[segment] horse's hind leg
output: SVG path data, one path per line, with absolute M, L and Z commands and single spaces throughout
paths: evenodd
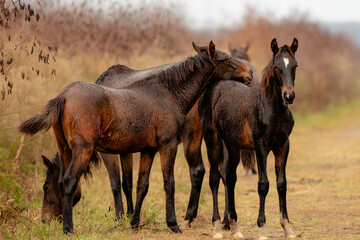
M 118 155 L 101 153 L 101 156 L 107 169 L 110 181 L 112 191 L 114 199 L 116 220 L 121 218 L 121 217 L 124 213 L 121 191 L 121 184 L 119 168 L 119 162 Z
M 125 194 L 127 202 L 127 212 L 128 216 L 132 215 L 134 211 L 133 204 L 132 196 L 133 182 L 133 154 L 129 153 L 130 154 L 120 154 L 121 164 L 122 165 L 123 181 L 122 186 L 123 184 L 123 190 Z
M 229 157 L 227 149 L 224 143 L 223 148 L 223 159 L 224 159 L 222 163 L 221 162 L 219 168 L 220 170 L 221 178 L 223 182 L 225 190 L 225 205 L 224 216 L 223 220 L 222 225 L 223 230 L 230 230 L 230 226 L 228 214 L 228 189 L 226 185 L 226 173 L 228 165 Z
M 213 212 L 212 221 L 214 225 L 214 233 L 213 238 L 221 238 L 223 237 L 219 211 L 218 206 L 218 191 L 221 174 L 220 175 L 219 166 L 223 159 L 223 144 L 221 138 L 216 130 L 211 129 L 211 130 L 204 131 L 204 139 L 206 144 L 207 152 L 208 157 L 210 165 L 210 171 L 209 182 L 212 193 L 213 199 Z
M 83 147 L 74 148 L 72 152 L 72 160 L 63 178 L 63 186 L 64 196 L 62 200 L 62 204 L 63 210 L 62 208 L 63 220 L 63 230 L 65 233 L 73 231 L 73 215 L 72 217 L 73 199 L 74 193 L 78 185 L 79 180 L 82 174 L 86 169 L 89 163 L 89 160 L 93 152 L 93 147 L 89 146 L 81 146 Z
M 182 138 L 185 156 L 188 164 L 189 168 L 191 183 L 191 191 L 187 210 L 184 223 L 185 227 L 190 227 L 191 222 L 196 218 L 198 209 L 200 194 L 203 180 L 205 172 L 205 168 L 203 162 L 201 154 L 201 150 L 202 134 L 200 122 L 197 112 L 196 111 L 196 116 L 192 119 L 188 120 L 188 115 L 182 134 Z M 197 111 L 197 107 L 193 109 Z
M 139 169 L 137 187 L 137 193 L 136 201 L 135 210 L 130 222 L 133 229 L 137 229 L 139 227 L 140 219 L 140 213 L 142 204 L 145 197 L 148 191 L 149 183 L 149 176 L 153 161 L 154 156 L 156 152 L 155 150 L 148 152 L 141 152 L 141 156 L 139 164 Z
M 289 220 L 287 211 L 286 198 L 287 186 L 286 175 L 286 171 L 285 173 L 287 159 L 289 151 L 289 141 L 287 140 L 284 145 L 274 150 L 275 160 L 275 166 L 277 182 L 277 189 L 279 198 L 280 214 L 280 221 L 282 228 L 283 226 L 284 233 L 286 238 L 292 238 L 296 237 L 295 233 L 292 230 L 289 224 Z
M 164 188 L 166 195 L 166 219 L 167 225 L 173 232 L 178 233 L 182 233 L 182 232 L 177 223 L 175 211 L 175 198 L 174 200 L 175 190 L 174 167 L 177 149 L 177 141 L 172 140 L 166 144 L 162 145 L 159 149 L 161 166 L 163 177 L 164 184 Z
M 227 169 L 226 173 L 225 178 L 226 179 L 225 184 L 227 187 L 227 196 L 228 214 L 229 222 L 231 230 L 231 233 L 232 237 L 237 238 L 242 238 L 243 236 L 237 224 L 237 216 L 235 206 L 235 186 L 237 179 L 236 169 L 240 161 L 240 153 L 238 148 L 228 144 L 226 144 L 226 147 L 228 151 L 228 160 L 226 169 Z

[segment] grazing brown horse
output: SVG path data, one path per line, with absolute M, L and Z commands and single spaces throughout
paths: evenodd
M 291 46 L 285 45 L 279 48 L 275 38 L 271 43 L 271 49 L 273 53 L 273 58 L 265 69 L 262 80 L 260 85 L 249 88 L 234 81 L 223 81 L 212 84 L 199 100 L 199 112 L 209 160 L 211 166 L 210 173 L 211 187 L 214 202 L 213 219 L 215 226 L 214 237 L 221 238 L 222 234 L 217 203 L 217 192 L 220 175 L 219 170 L 223 164 L 226 169 L 225 183 L 228 196 L 229 220 L 234 237 L 243 237 L 236 225 L 237 217 L 235 209 L 234 190 L 236 179 L 236 169 L 240 159 L 239 149 L 255 150 L 256 154 L 259 178 L 258 189 L 260 200 L 259 214 L 257 222 L 260 229 L 260 237 L 265 238 L 265 200 L 269 187 L 269 183 L 266 168 L 268 155 L 271 150 L 274 154 L 277 184 L 280 208 L 280 221 L 286 237 L 296 237 L 290 227 L 286 204 L 286 179 L 285 170 L 289 149 L 289 136 L 295 123 L 288 105 L 293 103 L 295 97 L 294 86 L 295 74 L 297 63 L 294 55 L 298 47 L 298 42 L 295 37 Z M 224 143 L 229 157 L 224 160 L 223 151 Z
M 186 115 L 209 84 L 221 79 L 252 79 L 251 68 L 217 49 L 211 40 L 209 47 L 200 47 L 193 43 L 194 48 L 198 54 L 154 75 L 145 78 L 123 89 L 114 89 L 87 82 L 76 82 L 69 85 L 55 98 L 49 101 L 45 108 L 43 113 L 30 118 L 20 125 L 19 130 L 27 134 L 34 134 L 42 129 L 46 130 L 53 127 L 58 147 L 60 162 L 60 170 L 59 186 L 62 198 L 63 231 L 68 232 L 73 231 L 73 224 L 72 211 L 74 194 L 81 176 L 87 169 L 91 161 L 97 161 L 96 151 L 114 154 L 118 153 L 141 152 L 135 211 L 131 220 L 131 225 L 134 229 L 139 227 L 141 205 L 147 193 L 149 184 L 149 175 L 155 153 L 159 150 L 166 197 L 166 219 L 168 227 L 175 232 L 181 232 L 176 220 L 174 201 L 175 188 L 174 171 L 174 163 L 181 131 L 184 123 Z
M 50 222 L 53 218 L 57 218 L 61 217 L 62 210 L 61 195 L 58 186 L 53 185 L 58 183 L 59 174 L 54 174 L 60 172 L 59 157 L 57 152 L 51 160 L 44 156 L 42 156 L 44 164 L 47 168 L 46 175 L 46 179 L 43 188 L 44 188 L 44 192 L 42 212 L 42 218 L 43 222 Z M 145 78 L 158 74 L 176 64 L 174 63 L 143 70 L 135 70 L 122 65 L 115 65 L 109 68 L 108 70 L 101 74 L 95 83 L 100 85 L 119 89 L 130 85 Z M 115 211 L 116 219 L 120 219 L 120 216 L 124 214 L 124 209 L 122 199 L 118 155 L 102 153 L 100 153 L 108 172 L 112 191 L 114 199 Z M 121 153 L 120 156 L 122 166 L 123 180 L 123 190 L 125 194 L 127 202 L 127 214 L 130 216 L 134 211 L 132 197 L 133 175 L 132 177 L 133 158 L 132 153 Z M 80 181 L 74 194 L 75 199 L 81 199 L 81 185 Z M 91 173 L 89 168 L 85 173 Z M 74 201 L 73 206 L 75 206 L 78 201 Z M 54 200 L 57 196 L 58 200 Z
M 198 113 L 198 100 L 187 115 L 181 137 L 184 147 L 185 156 L 189 167 L 191 183 L 191 191 L 188 208 L 185 218 L 186 227 L 190 227 L 192 221 L 197 215 L 198 204 L 205 170 L 201 155 L 201 149 L 202 135 L 200 121 Z M 144 70 L 135 70 L 122 65 L 114 65 L 107 70 L 99 77 L 95 83 L 104 86 L 120 89 L 128 86 L 144 78 L 158 73 L 169 68 L 175 64 L 166 64 L 166 65 Z M 119 169 L 119 163 L 117 155 L 101 153 L 100 154 L 108 171 L 115 204 L 115 212 L 117 220 L 125 212 L 122 203 L 120 174 Z M 55 185 L 53 188 L 50 184 L 58 181 L 50 178 L 57 176 L 53 174 L 48 176 L 43 187 L 48 190 L 44 192 L 44 197 L 42 213 L 44 222 L 49 222 L 54 217 L 59 217 L 61 214 L 61 201 L 52 201 L 50 202 L 46 199 L 50 199 L 57 195 L 60 200 L 60 193 Z M 127 215 L 133 214 L 132 189 L 132 174 L 133 160 L 132 153 L 122 153 L 120 156 L 122 166 L 123 178 L 122 186 L 127 200 Z M 251 82 L 245 82 L 248 86 L 252 86 L 258 83 L 257 77 L 254 68 L 249 61 L 249 57 L 247 51 L 249 47 L 248 43 L 246 50 L 241 47 L 234 48 L 233 55 L 249 66 L 253 74 L 253 78 Z M 242 162 L 246 172 L 255 171 L 255 160 L 251 151 L 241 150 Z M 56 155 L 50 160 L 43 156 L 44 163 L 48 170 L 47 173 L 55 172 L 58 165 L 58 156 Z M 78 188 L 75 194 L 78 199 L 81 195 L 80 184 L 78 184 Z M 243 152 L 251 152 L 243 156 Z M 52 166 L 50 172 L 48 166 Z

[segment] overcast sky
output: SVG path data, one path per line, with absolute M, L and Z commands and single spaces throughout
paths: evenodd
M 307 14 L 311 20 L 322 22 L 356 22 L 360 23 L 360 0 L 296 0 L 298 1 L 291 0 L 159 0 L 160 2 L 173 3 L 183 6 L 180 10 L 184 13 L 192 27 L 197 28 L 211 24 L 218 26 L 227 25 L 232 23 L 241 21 L 248 6 L 250 6 L 260 13 L 269 14 L 277 19 L 285 16 L 289 16 L 290 13 L 297 14 Z

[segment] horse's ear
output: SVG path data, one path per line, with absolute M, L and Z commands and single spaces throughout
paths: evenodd
M 200 46 L 196 45 L 193 41 L 192 43 L 193 47 L 196 52 L 199 53 L 200 53 Z
M 291 50 L 295 55 L 296 50 L 297 52 L 298 46 L 298 40 L 295 38 L 294 38 L 291 46 Z
M 244 49 L 246 52 L 248 51 L 250 44 L 248 40 L 247 43 Z
M 53 168 L 53 164 L 47 157 L 42 155 L 41 157 L 42 157 L 44 165 L 49 169 Z
M 229 42 L 228 47 L 229 51 L 232 52 L 233 50 L 231 42 L 230 44 Z
M 279 50 L 276 39 L 275 37 L 271 42 L 271 49 L 274 55 L 276 55 L 278 52 Z
M 212 40 L 211 40 L 209 44 L 208 51 L 210 59 L 211 58 L 214 56 L 215 50 L 215 45 Z

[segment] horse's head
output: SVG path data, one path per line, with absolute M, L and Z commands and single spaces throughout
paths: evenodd
M 292 104 L 295 98 L 294 84 L 295 78 L 295 74 L 297 66 L 297 62 L 295 58 L 295 53 L 298 47 L 298 39 L 294 38 L 291 46 L 284 45 L 280 49 L 278 46 L 275 37 L 271 43 L 271 49 L 273 53 L 273 59 L 274 73 L 276 77 L 279 81 L 279 85 L 281 89 L 281 94 L 284 104 Z
M 244 60 L 250 61 L 250 58 L 247 52 L 249 48 L 250 45 L 248 41 L 246 45 L 244 48 L 239 46 L 237 47 L 232 47 L 231 43 L 228 45 L 231 56 L 237 58 L 242 59 L 246 59 Z
M 235 80 L 240 81 L 246 84 L 250 83 L 252 79 L 252 72 L 249 66 L 235 58 L 233 58 L 227 54 L 219 50 L 215 50 L 215 44 L 211 41 L 208 46 L 201 47 L 193 43 L 193 48 L 194 46 L 195 51 L 203 57 L 209 59 L 215 68 L 215 72 L 216 76 L 215 77 L 219 79 L 231 80 Z
M 43 186 L 44 195 L 43 199 L 42 214 L 42 222 L 49 222 L 53 219 L 57 219 L 61 218 L 62 214 L 62 207 L 61 194 L 58 182 L 60 174 L 60 161 L 58 153 L 50 160 L 46 156 L 42 156 L 43 162 L 47 169 L 46 172 L 46 177 L 45 182 Z M 81 192 L 79 187 L 74 194 L 74 205 L 79 201 L 81 197 Z
M 58 181 L 60 172 L 59 161 L 59 157 L 57 153 L 50 161 L 46 156 L 42 156 L 43 162 L 47 168 L 46 173 L 46 177 L 45 182 L 43 186 L 44 195 L 43 199 L 42 214 L 42 222 L 50 222 L 53 218 L 57 218 L 61 216 L 62 212 L 61 195 L 59 188 Z

